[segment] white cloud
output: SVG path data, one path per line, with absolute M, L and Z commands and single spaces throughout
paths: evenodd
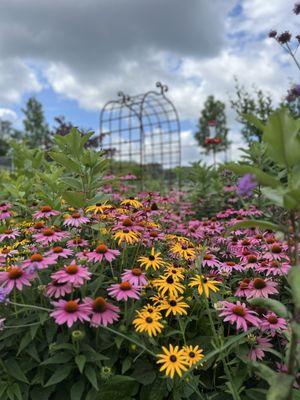
M 0 119 L 4 120 L 8 120 L 12 122 L 16 122 L 17 120 L 17 115 L 15 111 L 7 108 L 0 108 Z

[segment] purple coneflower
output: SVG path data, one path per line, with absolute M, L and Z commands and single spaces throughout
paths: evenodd
M 248 356 L 252 361 L 263 360 L 266 351 L 274 346 L 270 342 L 270 338 L 266 337 L 258 336 L 259 337 L 255 337 L 255 342 L 251 348 L 249 352 Z
M 140 268 L 136 267 L 138 268 L 129 269 L 125 269 L 121 276 L 123 282 L 126 281 L 130 282 L 133 286 L 139 287 L 144 286 L 148 284 L 148 282 L 145 276 L 145 275 Z
M 63 268 L 56 272 L 51 275 L 51 279 L 52 278 L 60 283 L 69 283 L 77 287 L 81 286 L 86 281 L 91 279 L 91 274 L 85 266 L 75 264 L 74 260 L 70 265 L 66 266 L 66 264 Z
M 272 281 L 269 279 L 264 279 L 257 277 L 252 280 L 249 284 L 250 293 L 249 291 L 248 296 L 250 298 L 255 297 L 253 298 L 259 297 L 263 297 L 267 298 L 270 295 L 279 293 L 278 292 L 277 287 L 277 283 Z
M 30 280 L 34 278 L 34 274 L 31 273 L 18 266 L 10 266 L 6 271 L 0 272 L 0 284 L 3 286 L 10 292 L 12 291 L 15 286 L 18 290 L 22 290 L 23 286 L 31 286 L 30 281 Z
M 41 207 L 40 206 L 40 211 L 35 212 L 33 215 L 34 218 L 37 219 L 45 218 L 47 219 L 51 217 L 52 216 L 56 216 L 60 214 L 60 212 L 55 210 L 53 210 L 51 206 L 46 205 Z
M 86 254 L 86 256 L 90 262 L 101 262 L 104 258 L 109 262 L 113 261 L 120 253 L 119 250 L 117 250 L 109 249 L 106 245 L 102 243 L 97 246 L 94 250 Z
M 220 315 L 221 317 L 225 317 L 223 322 L 229 322 L 232 326 L 235 322 L 238 329 L 242 328 L 246 332 L 248 329 L 248 324 L 257 327 L 260 323 L 260 319 L 256 315 L 254 311 L 248 309 L 245 304 L 239 301 L 238 300 L 236 304 L 225 301 L 221 302 L 222 307 Z
M 55 319 L 55 322 L 59 325 L 66 323 L 69 328 L 78 320 L 82 322 L 90 320 L 89 315 L 90 311 L 90 307 L 84 303 L 79 305 L 79 299 L 71 300 L 67 301 L 62 299 L 57 302 L 52 302 L 55 308 L 55 310 L 49 314 Z
M 45 255 L 53 257 L 54 259 L 63 258 L 67 258 L 73 254 L 73 252 L 71 249 L 67 249 L 60 246 L 54 246 L 52 249 L 45 253 Z
M 34 234 L 33 237 L 37 242 L 43 245 L 46 245 L 53 242 L 57 242 L 64 238 L 68 236 L 68 232 L 64 232 L 52 229 L 53 228 L 44 228 L 41 233 Z
M 39 253 L 34 253 L 34 254 L 30 256 L 30 258 L 24 261 L 23 264 L 24 267 L 29 268 L 33 271 L 35 270 L 33 269 L 45 269 L 50 265 L 56 264 L 56 259 L 50 256 L 51 257 L 44 257 Z
M 285 319 L 277 316 L 274 312 L 268 312 L 264 317 L 260 325 L 261 330 L 264 331 L 270 331 L 271 336 L 274 337 L 276 333 L 277 332 L 281 333 L 283 331 L 287 329 L 287 325 Z
M 21 232 L 16 229 L 7 229 L 3 231 L 4 232 L 0 234 L 0 242 L 1 242 L 6 239 L 14 239 L 19 236 L 20 236 Z
M 109 292 L 110 296 L 115 297 L 118 301 L 123 300 L 127 301 L 130 298 L 139 299 L 139 293 L 140 289 L 138 287 L 134 286 L 129 282 L 127 281 L 123 281 L 123 282 L 111 285 L 108 289 L 108 294 Z
M 106 326 L 109 324 L 111 324 L 119 319 L 119 313 L 120 311 L 119 307 L 107 302 L 103 297 L 98 297 L 94 299 L 88 298 L 84 298 L 84 303 L 90 307 L 90 316 L 91 320 L 90 325 L 93 327 L 97 327 L 101 325 Z
M 79 212 L 75 212 L 70 215 L 67 216 L 64 221 L 63 224 L 64 225 L 75 227 L 78 227 L 85 223 L 89 222 L 89 218 L 85 217 L 80 213 Z
M 47 286 L 45 291 L 47 296 L 57 298 L 65 296 L 66 294 L 70 294 L 72 291 L 73 286 L 69 283 L 61 282 L 56 281 L 58 280 L 52 280 Z
M 73 239 L 68 241 L 67 243 L 67 247 L 84 247 L 88 246 L 88 241 L 80 237 L 76 237 Z

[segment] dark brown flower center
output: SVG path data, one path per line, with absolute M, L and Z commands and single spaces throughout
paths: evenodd
M 154 321 L 153 320 L 151 317 L 147 317 L 145 321 L 150 324 Z
M 93 301 L 92 308 L 94 312 L 99 312 L 99 313 L 103 312 L 107 309 L 107 305 L 106 300 L 102 297 L 98 297 Z
M 206 254 L 205 253 L 204 260 L 212 260 L 212 256 L 210 254 Z
M 235 262 L 231 261 L 227 261 L 226 263 L 227 265 L 232 267 L 235 266 Z
M 150 261 L 154 261 L 155 260 L 155 256 L 151 255 L 148 257 Z
M 247 258 L 247 259 L 249 263 L 253 263 L 257 262 L 257 257 L 253 255 L 249 255 Z
M 71 215 L 73 217 L 71 218 L 78 219 L 82 216 L 78 213 L 76 212 L 75 212 Z
M 173 284 L 174 283 L 174 279 L 170 276 L 166 279 L 166 282 L 169 284 Z
M 133 222 L 130 218 L 125 218 L 127 219 L 124 219 L 122 224 L 124 225 L 122 226 L 129 227 L 133 226 Z
M 73 239 L 73 243 L 75 244 L 79 244 L 82 243 L 82 239 L 79 237 L 77 237 Z
M 44 221 L 41 221 L 37 222 L 34 226 L 34 228 L 38 230 L 43 228 L 45 224 L 45 222 Z
M 52 211 L 52 207 L 51 207 L 47 205 L 46 206 L 42 206 L 40 209 L 40 211 L 44 213 Z
M 5 231 L 4 229 L 4 234 L 10 234 L 14 231 L 10 229 L 6 229 Z
M 175 355 L 171 355 L 170 357 L 170 361 L 174 363 L 177 361 L 177 357 Z
M 189 351 L 189 356 L 190 358 L 194 358 L 195 357 L 195 353 L 191 351 L 190 353 Z
M 57 280 L 53 280 L 55 281 L 52 281 L 52 285 L 56 287 L 60 287 L 65 285 L 67 283 L 63 282 L 58 282 Z
M 281 253 L 282 249 L 283 248 L 279 245 L 273 245 L 271 249 L 271 252 L 277 254 Z
M 150 233 L 150 237 L 156 238 L 157 236 L 158 238 L 158 233 L 154 231 L 151 231 Z
M 250 240 L 249 239 L 245 239 L 242 241 L 242 245 L 245 246 L 249 246 L 250 244 Z
M 232 312 L 236 315 L 241 316 L 241 317 L 245 316 L 246 313 L 244 308 L 242 306 L 238 305 L 237 305 L 232 308 Z
M 54 248 L 53 246 L 53 252 L 56 253 L 56 254 L 61 253 L 63 252 L 63 248 L 59 246 L 55 246 Z
M 131 271 L 134 276 L 141 276 L 142 274 L 142 272 L 140 268 L 133 268 Z
M 262 289 L 266 287 L 266 283 L 264 279 L 260 278 L 255 278 L 253 282 L 253 287 L 256 289 Z
M 79 269 L 77 265 L 76 264 L 72 264 L 68 266 L 65 269 L 66 273 L 70 275 L 74 275 L 78 273 Z
M 66 303 L 65 302 L 64 309 L 65 311 L 69 313 L 73 313 L 77 311 L 78 311 L 79 306 L 78 305 L 76 301 L 71 300 Z
M 97 252 L 95 253 L 104 254 L 108 251 L 108 247 L 105 244 L 101 244 L 97 246 L 95 250 Z
M 24 273 L 22 269 L 16 266 L 15 267 L 11 267 L 7 270 L 9 278 L 15 280 L 21 277 L 22 277 L 23 273 Z
M 120 284 L 120 289 L 124 291 L 127 291 L 132 289 L 132 286 L 130 282 L 126 281 L 122 282 Z
M 30 258 L 31 261 L 35 262 L 39 262 L 43 260 L 43 256 L 41 254 L 37 253 L 33 254 Z
M 170 304 L 171 307 L 175 307 L 177 304 L 178 303 L 174 300 L 170 300 L 169 304 Z
M 276 316 L 272 315 L 267 318 L 267 319 L 269 323 L 273 325 L 273 324 L 277 324 L 278 320 L 278 318 Z
M 50 228 L 46 228 L 44 229 L 43 230 L 43 235 L 49 237 L 54 235 L 54 231 Z

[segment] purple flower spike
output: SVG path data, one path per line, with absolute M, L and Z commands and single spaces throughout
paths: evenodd
M 254 176 L 251 174 L 245 174 L 243 177 L 238 180 L 237 187 L 237 191 L 238 195 L 245 197 L 250 197 L 252 194 L 253 190 L 257 185 L 257 183 Z

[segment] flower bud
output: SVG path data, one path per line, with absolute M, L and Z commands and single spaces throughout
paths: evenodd
M 72 337 L 73 341 L 79 341 L 83 340 L 85 336 L 85 332 L 81 330 L 74 330 L 72 333 Z

